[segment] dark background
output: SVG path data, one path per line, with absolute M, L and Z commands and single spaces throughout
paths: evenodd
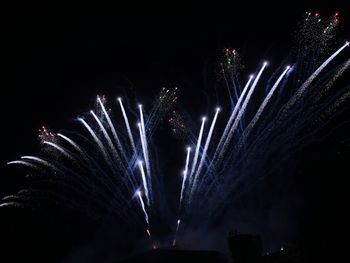
M 93 107 L 96 94 L 105 94 L 110 98 L 134 91 L 146 105 L 163 87 L 179 86 L 181 102 L 194 116 L 200 116 L 218 103 L 212 95 L 210 86 L 216 77 L 216 68 L 222 49 L 226 47 L 235 47 L 243 53 L 248 75 L 266 57 L 272 65 L 279 64 L 288 49 L 297 24 L 306 10 L 317 11 L 326 16 L 339 10 L 341 22 L 339 40 L 349 39 L 350 7 L 345 1 L 326 1 L 331 3 L 321 4 L 316 1 L 261 3 L 232 1 L 207 3 L 181 3 L 174 1 L 159 3 L 98 4 L 84 3 L 14 3 L 4 8 L 6 20 L 5 46 L 3 50 L 5 71 L 2 79 L 1 100 L 2 123 L 1 127 L 0 196 L 13 193 L 25 185 L 24 171 L 6 167 L 5 163 L 25 153 L 38 152 L 37 129 L 44 123 L 54 130 L 69 126 L 76 115 Z M 347 222 L 345 214 L 348 209 L 349 169 L 349 124 L 344 124 L 325 139 L 305 149 L 298 157 L 298 178 L 303 178 L 300 188 L 304 199 L 298 235 L 298 244 L 310 258 L 324 253 L 330 256 L 344 252 L 346 242 L 339 239 L 346 236 Z M 11 253 L 14 260 L 24 259 L 28 262 L 61 262 L 65 256 L 96 239 L 98 226 L 81 215 L 61 210 L 34 212 L 28 210 L 16 211 L 1 209 L 0 214 L 0 237 L 3 244 L 0 249 Z M 182 157 L 170 156 L 175 160 L 168 164 L 175 175 L 180 170 Z M 346 121 L 348 116 L 346 112 L 339 118 L 340 123 Z

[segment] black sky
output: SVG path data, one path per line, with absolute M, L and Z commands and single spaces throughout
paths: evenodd
M 5 71 L 2 80 L 1 99 L 2 124 L 1 132 L 2 146 L 0 162 L 1 171 L 0 186 L 0 197 L 20 189 L 24 183 L 23 175 L 6 167 L 5 163 L 25 153 L 36 152 L 38 148 L 37 130 L 43 123 L 54 130 L 72 125 L 74 117 L 93 106 L 96 94 L 105 94 L 110 98 L 132 91 L 147 104 L 164 87 L 179 86 L 181 102 L 194 116 L 200 116 L 218 103 L 213 96 L 211 86 L 216 77 L 215 66 L 224 47 L 235 47 L 243 53 L 248 75 L 265 57 L 274 65 L 279 65 L 289 47 L 298 22 L 306 10 L 317 11 L 327 16 L 339 10 L 341 19 L 340 40 L 350 38 L 350 7 L 346 0 L 320 4 L 316 1 L 283 1 L 257 4 L 252 1 L 233 1 L 204 3 L 181 3 L 174 1 L 160 3 L 94 3 L 64 3 L 60 1 L 54 3 L 12 3 L 5 9 L 6 21 L 5 46 L 3 50 Z M 346 224 L 342 216 L 345 211 L 345 185 L 350 186 L 342 170 L 350 167 L 345 165 L 349 157 L 348 127 L 338 132 L 332 138 L 304 152 L 305 156 L 312 152 L 313 163 L 330 162 L 322 167 L 323 173 L 317 178 L 318 171 L 313 170 L 313 165 L 303 161 L 303 156 L 298 156 L 302 176 L 311 173 L 313 179 L 307 180 L 301 187 L 301 192 L 307 192 L 303 217 L 299 239 L 315 255 L 320 249 L 327 248 L 331 238 L 338 238 L 337 232 L 345 231 Z M 14 252 L 25 251 L 32 262 L 59 262 L 66 255 L 95 237 L 95 231 L 85 231 L 90 225 L 77 215 L 59 213 L 60 222 L 55 221 L 56 214 L 28 216 L 27 211 L 9 215 L 0 213 L 2 222 L 6 229 L 2 229 L 4 237 L 9 238 L 8 245 Z M 318 240 L 323 229 L 327 237 L 325 243 Z M 181 170 L 175 166 L 180 162 L 175 160 L 170 168 Z M 34 241 L 31 235 L 37 235 L 39 241 Z M 44 252 L 38 252 L 38 247 L 43 246 Z M 20 218 L 26 218 L 26 224 Z

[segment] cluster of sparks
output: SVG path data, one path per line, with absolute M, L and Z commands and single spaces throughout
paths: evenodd
M 185 123 L 184 118 L 180 113 L 174 110 L 171 115 L 168 121 L 171 127 L 171 129 L 174 135 L 180 138 L 186 137 L 185 136 L 187 131 L 186 128 L 187 127 Z
M 168 112 L 173 109 L 178 100 L 178 96 L 177 91 L 178 93 L 178 88 L 177 87 L 168 89 L 164 88 L 163 87 L 160 93 L 157 97 L 154 104 L 154 109 L 158 110 L 157 111 L 158 117 L 161 120 L 166 117 Z
M 336 68 L 336 73 L 326 78 L 322 74 L 330 64 L 350 43 L 345 43 L 321 63 L 316 62 L 322 55 L 338 24 L 339 14 L 337 13 L 320 29 L 321 19 L 318 13 L 312 14 L 307 12 L 301 31 L 302 45 L 292 66 L 286 65 L 279 66 L 264 89 L 268 91 L 256 108 L 252 102 L 256 90 L 263 84 L 262 79 L 270 63 L 266 61 L 259 66 L 256 74 L 249 76 L 243 86 L 239 86 L 238 73 L 242 68 L 238 53 L 235 49 L 226 49 L 221 67 L 229 93 L 231 108 L 222 132 L 216 132 L 218 120 L 222 110 L 218 106 L 210 117 L 203 117 L 195 132 L 195 139 L 189 138 L 184 159 L 185 163 L 183 170 L 175 232 L 171 245 L 175 246 L 182 224 L 196 224 L 196 217 L 200 219 L 211 213 L 224 209 L 223 205 L 232 193 L 236 194 L 240 183 L 245 180 L 254 180 L 252 175 L 267 162 L 261 156 L 288 144 L 300 130 L 305 129 L 310 119 L 317 120 L 322 112 L 322 118 L 331 115 L 350 95 L 348 91 L 339 95 L 335 100 L 325 100 L 323 95 L 327 93 L 333 84 L 350 66 L 350 59 Z M 117 124 L 110 116 L 105 96 L 96 96 L 97 111 L 91 110 L 88 116 L 77 118 L 89 137 L 72 133 L 53 133 L 43 126 L 39 131 L 41 143 L 52 150 L 49 156 L 22 156 L 20 160 L 8 162 L 8 164 L 20 164 L 36 169 L 38 173 L 55 175 L 49 181 L 60 185 L 79 196 L 76 203 L 69 201 L 70 206 L 75 209 L 90 200 L 96 206 L 96 214 L 110 213 L 123 219 L 128 222 L 142 214 L 146 233 L 155 248 L 154 238 L 152 234 L 152 215 L 156 211 L 155 207 L 157 196 L 157 166 L 154 162 L 152 136 L 154 130 L 160 121 L 172 111 L 172 115 L 168 119 L 175 133 L 183 133 L 187 129 L 182 116 L 172 109 L 178 98 L 176 89 L 162 89 L 153 106 L 147 115 L 142 104 L 137 107 L 137 125 L 131 125 L 130 115 L 124 106 L 122 97 L 115 100 L 124 123 Z M 48 191 L 41 195 L 39 191 L 34 189 L 26 189 L 3 199 L 0 206 L 21 206 L 30 202 L 29 196 L 60 198 L 64 202 L 67 197 Z M 312 52 L 313 65 L 301 70 L 300 67 L 305 67 L 306 56 L 305 52 Z M 279 95 L 289 85 L 293 95 L 278 101 Z M 254 109 L 254 114 L 242 125 L 248 109 Z M 308 48 L 317 46 L 316 50 L 309 51 Z M 130 200 L 134 200 L 130 209 L 126 209 L 130 204 Z M 305 99 L 306 103 L 300 104 L 301 97 Z M 293 132 L 282 132 L 286 127 Z M 321 90 L 314 90 L 319 87 L 325 87 Z M 321 106 L 316 104 L 323 99 Z M 218 139 L 214 134 L 220 134 Z
M 233 72 L 236 73 L 243 68 L 243 65 L 241 63 L 241 59 L 239 54 L 237 50 L 235 49 L 233 49 L 225 48 L 223 54 L 224 52 L 223 61 L 220 63 L 221 73 L 229 72 Z

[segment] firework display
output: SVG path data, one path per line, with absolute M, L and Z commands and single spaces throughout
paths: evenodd
M 258 71 L 253 76 L 246 73 L 237 49 L 228 48 L 224 50 L 223 61 L 220 65 L 220 72 L 227 91 L 227 101 L 231 109 L 216 107 L 208 117 L 204 117 L 193 127 L 189 127 L 189 123 L 175 107 L 178 102 L 178 88 L 168 89 L 163 88 L 150 109 L 147 104 L 134 107 L 133 112 L 127 110 L 128 99 L 119 97 L 114 101 L 109 101 L 103 96 L 96 96 L 96 109 L 77 118 L 81 130 L 53 132 L 43 125 L 39 130 L 39 137 L 43 151 L 37 156 L 26 155 L 17 160 L 8 162 L 9 165 L 23 165 L 32 170 L 31 179 L 43 182 L 40 187 L 20 190 L 17 194 L 3 197 L 0 207 L 12 206 L 17 207 L 35 206 L 41 200 L 55 200 L 75 211 L 86 211 L 94 217 L 117 217 L 131 228 L 138 222 L 154 248 L 157 237 L 153 232 L 155 215 L 161 212 L 160 206 L 169 206 L 164 196 L 167 192 L 162 187 L 157 155 L 157 146 L 153 141 L 154 132 L 164 119 L 168 122 L 174 135 L 182 138 L 186 151 L 182 152 L 184 164 L 176 205 L 173 209 L 176 215 L 169 224 L 174 224 L 171 240 L 173 247 L 187 228 L 210 223 L 221 217 L 226 208 L 231 204 L 258 179 L 270 174 L 265 168 L 270 157 L 282 155 L 287 151 L 293 151 L 314 132 L 323 128 L 322 124 L 338 110 L 350 96 L 348 85 L 344 87 L 331 96 L 327 96 L 338 79 L 347 72 L 350 65 L 348 56 L 349 42 L 342 43 L 333 50 L 335 34 L 339 23 L 339 13 L 334 14 L 330 19 L 323 21 L 318 13 L 307 12 L 298 32 L 297 45 L 286 59 L 290 63 L 277 66 L 273 61 L 258 63 Z M 272 78 L 266 82 L 266 70 L 273 70 Z M 123 121 L 118 122 L 112 117 L 112 113 L 121 115 Z M 258 91 L 267 91 L 262 99 L 257 95 Z M 222 130 L 219 122 L 224 124 Z

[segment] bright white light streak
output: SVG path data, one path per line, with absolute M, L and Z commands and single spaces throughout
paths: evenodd
M 141 206 L 142 209 L 145 217 L 145 219 L 148 225 L 149 225 L 149 219 L 146 209 L 145 210 L 145 205 L 143 201 L 141 191 L 139 190 L 137 190 L 136 193 L 140 202 Z
M 104 158 L 111 167 L 112 165 L 112 163 L 102 143 L 96 135 L 94 131 L 92 129 L 86 122 L 84 119 L 80 118 L 77 119 L 85 126 L 85 127 L 93 138 L 96 143 L 98 146 Z
M 117 146 L 117 147 L 124 158 L 125 158 L 125 153 L 123 149 L 122 145 L 116 131 L 114 126 L 100 98 L 98 96 L 97 99 L 106 118 L 113 135 L 113 136 L 116 142 Z
M 333 87 L 334 82 L 341 76 L 342 76 L 345 71 L 350 67 L 350 59 L 348 59 L 341 67 L 338 71 L 327 84 L 324 89 L 320 91 L 314 99 L 314 103 L 319 101 L 325 94 L 327 92 Z
M 24 203 L 13 201 L 10 202 L 2 203 L 1 202 L 0 207 L 14 207 L 22 208 L 26 207 L 22 204 Z
M 178 234 L 179 226 L 181 221 L 179 218 L 177 221 L 177 224 L 175 232 L 174 239 L 172 245 L 175 246 L 176 246 L 177 232 Z
M 84 153 L 84 152 L 78 144 L 73 141 L 73 140 L 66 136 L 60 133 L 57 133 L 57 137 L 58 136 L 65 140 L 74 148 L 79 152 L 82 154 Z
M 73 156 L 72 156 L 62 147 L 52 142 L 47 141 L 43 141 L 43 143 L 49 145 L 54 148 L 60 152 L 65 156 L 70 159 L 74 159 Z
M 190 157 L 191 147 L 187 147 L 187 151 L 186 160 L 185 169 L 183 173 L 183 177 L 181 190 L 179 206 L 181 207 L 182 200 L 183 198 L 183 194 L 185 187 L 187 177 L 189 162 Z
M 222 158 L 225 153 L 229 143 L 232 138 L 235 131 L 241 119 L 250 100 L 250 98 L 261 76 L 263 71 L 267 65 L 267 62 L 264 62 L 250 89 L 244 101 L 232 126 L 231 127 L 229 132 L 227 136 L 222 149 L 219 154 L 219 160 L 222 160 Z
M 239 148 L 242 146 L 245 140 L 249 135 L 252 130 L 259 119 L 266 106 L 270 100 L 276 89 L 282 80 L 283 78 L 290 69 L 290 66 L 287 66 L 286 68 L 276 81 L 273 86 L 270 90 L 268 94 L 260 106 L 255 115 L 247 127 L 240 140 L 238 147 Z
M 271 98 L 276 89 L 282 80 L 283 78 L 290 69 L 290 66 L 287 66 L 286 68 L 277 80 L 273 86 L 270 90 L 268 94 L 265 98 L 263 102 L 256 113 L 250 125 L 254 126 L 255 124 L 258 120 L 264 109 Z
M 143 163 L 144 162 L 140 161 L 138 163 L 140 171 L 142 178 L 143 186 L 145 193 L 145 194 L 147 201 L 147 205 L 150 206 L 150 201 L 148 188 L 147 183 L 146 177 L 143 167 Z
M 38 168 L 37 166 L 29 162 L 18 160 L 14 161 L 7 162 L 7 165 L 16 164 L 20 164 L 28 167 L 35 168 L 35 169 Z
M 112 141 L 105 128 L 102 123 L 93 111 L 91 110 L 90 112 L 99 126 L 108 144 L 108 145 L 112 151 L 112 152 L 114 156 L 117 160 L 117 161 L 121 167 L 121 169 L 124 169 L 122 162 L 118 153 L 112 142 Z
M 346 42 L 345 44 L 334 53 L 325 61 L 321 64 L 317 70 L 306 80 L 295 94 L 286 105 L 284 111 L 282 112 L 286 113 L 294 104 L 304 92 L 315 78 L 319 75 L 322 70 L 336 57 L 342 50 L 348 46 L 349 46 L 349 42 Z
M 192 176 L 194 173 L 198 159 L 200 147 L 203 135 L 205 123 L 206 121 L 206 117 L 203 117 L 202 120 L 202 122 L 200 130 L 198 137 L 197 143 L 195 151 L 195 153 L 192 165 L 190 176 L 192 182 Z
M 139 133 L 140 133 L 141 145 L 144 159 L 146 159 L 146 154 L 147 156 L 146 149 L 144 139 L 142 129 L 141 123 L 138 123 Z M 147 168 L 147 164 L 146 162 L 146 166 Z M 148 173 L 147 175 L 149 176 Z
M 217 108 L 216 111 L 215 115 L 211 124 L 208 134 L 205 144 L 204 149 L 202 153 L 200 161 L 194 177 L 193 183 L 191 191 L 191 198 L 193 195 L 193 191 L 195 190 L 197 183 L 199 174 L 200 174 L 205 160 L 211 139 L 216 122 L 218 115 L 220 111 L 220 108 Z
M 140 117 L 141 129 L 143 140 L 144 153 L 144 157 L 146 168 L 147 174 L 150 179 L 150 165 L 149 160 L 148 147 L 146 134 L 144 121 L 142 105 L 140 103 L 139 107 Z
M 85 160 L 88 160 L 87 154 L 86 153 L 78 144 L 68 137 L 60 133 L 57 133 L 57 135 L 66 141 L 75 149 L 80 153 Z
M 146 229 L 146 231 L 150 239 L 151 241 L 152 239 L 152 237 L 149 229 Z
M 250 75 L 249 79 L 240 95 L 238 100 L 234 108 L 226 125 L 223 133 L 216 149 L 212 160 L 213 160 L 214 163 L 216 159 L 219 152 L 220 151 L 223 144 L 231 127 L 232 123 L 234 120 L 242 102 L 250 84 L 254 76 L 252 75 Z
M 122 100 L 120 97 L 118 99 L 123 116 L 125 123 L 128 134 L 128 135 L 130 142 L 132 148 L 135 155 L 137 153 L 135 144 L 133 136 L 131 130 L 128 118 L 123 105 Z
M 48 161 L 44 160 L 41 158 L 34 156 L 21 156 L 21 159 L 25 159 L 34 161 L 42 164 L 50 168 L 55 171 L 59 170 L 58 169 L 50 163 Z

